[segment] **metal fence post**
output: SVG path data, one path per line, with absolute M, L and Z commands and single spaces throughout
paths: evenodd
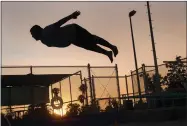
M 51 96 L 53 99 L 53 90 L 52 92 L 53 88 L 52 85 L 54 84 L 51 84 Z
M 143 79 L 144 81 L 145 92 L 147 92 L 148 88 L 147 79 L 145 67 L 145 64 L 142 64 Z
M 117 89 L 118 95 L 119 103 L 121 106 L 121 95 L 120 90 L 119 79 L 118 72 L 118 68 L 117 64 L 115 64 L 116 74 L 117 85 Z
M 92 85 L 91 82 L 92 84 L 91 79 L 91 75 L 90 64 L 88 64 L 88 76 L 90 89 L 91 103 L 93 100 L 93 92 Z
M 80 70 L 80 75 L 81 85 L 83 80 L 82 73 L 82 72 Z
M 72 93 L 71 84 L 71 80 L 69 76 L 69 80 L 70 92 L 71 103 L 72 105 Z
M 61 81 L 59 82 L 60 90 L 60 96 L 62 99 L 62 92 L 61 89 L 62 91 L 61 86 Z M 59 110 L 62 110 L 61 113 L 63 116 L 63 105 L 62 108 Z
M 60 96 L 62 99 L 62 92 L 61 89 L 62 91 L 61 86 L 61 81 L 59 82 L 60 90 Z
M 12 87 L 8 87 L 9 91 L 9 96 L 8 101 L 9 99 L 8 103 L 9 101 L 9 109 L 11 113 L 12 111 L 12 102 L 11 98 L 12 92 Z
M 33 74 L 32 67 L 31 65 L 30 68 L 30 74 Z
M 134 104 L 135 102 L 135 98 L 134 85 L 132 72 L 131 70 L 131 78 L 132 84 L 133 96 Z
M 86 105 L 88 105 L 88 94 L 87 90 L 88 88 L 86 88 Z M 84 78 L 84 82 L 86 86 L 87 87 L 89 87 L 87 85 L 86 78 Z
M 148 79 L 145 67 L 145 64 L 142 64 L 142 66 L 143 78 L 144 82 L 145 94 L 147 94 L 148 90 Z M 146 98 L 147 104 L 148 104 L 148 108 L 151 108 L 150 102 L 150 98 Z
M 94 76 L 92 74 L 92 80 L 93 92 L 93 100 L 95 104 L 96 100 L 95 87 Z
M 127 95 L 128 101 L 129 99 L 128 85 L 127 76 L 125 75 L 126 88 Z
M 82 77 L 82 73 L 83 72 L 79 71 L 80 72 L 80 76 L 81 84 L 79 85 L 82 85 L 82 81 L 84 81 Z M 83 107 L 85 104 L 85 99 L 83 102 Z M 83 91 L 82 94 L 83 95 L 84 95 Z

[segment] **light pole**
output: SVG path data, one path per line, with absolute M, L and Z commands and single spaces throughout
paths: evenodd
M 140 100 L 141 102 L 142 100 L 141 93 L 140 84 L 138 70 L 137 62 L 136 53 L 134 39 L 133 30 L 132 26 L 132 22 L 131 17 L 135 15 L 137 13 L 135 12 L 137 11 L 133 10 L 130 12 L 129 13 L 130 24 L 131 30 L 132 42 L 133 46 L 134 56 L 135 63 L 136 73 L 137 79 L 138 89 Z
M 156 90 L 159 94 L 160 90 L 160 83 L 159 72 L 158 68 L 157 59 L 155 45 L 153 31 L 152 24 L 151 20 L 152 22 L 150 8 L 149 3 L 147 0 L 147 5 L 148 15 L 150 30 L 152 45 L 153 53 L 154 63 L 155 69 L 156 83 Z

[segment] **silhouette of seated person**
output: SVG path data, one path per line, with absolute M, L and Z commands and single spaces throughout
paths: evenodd
M 72 44 L 79 47 L 92 51 L 106 55 L 111 60 L 109 61 L 113 62 L 113 52 L 114 54 L 115 58 L 118 53 L 118 51 L 117 47 L 111 44 L 107 41 L 100 37 L 93 34 L 92 34 L 82 27 L 76 24 L 70 24 L 62 26 L 65 23 L 71 19 L 77 19 L 77 18 L 80 14 L 80 12 L 79 11 L 75 11 L 75 12 L 64 18 L 44 28 L 42 28 L 38 25 L 34 25 L 30 30 L 32 36 L 36 41 L 40 40 L 41 42 L 49 47 L 57 47 L 62 48 L 67 47 Z M 108 51 L 98 46 L 98 44 L 109 48 L 113 51 Z

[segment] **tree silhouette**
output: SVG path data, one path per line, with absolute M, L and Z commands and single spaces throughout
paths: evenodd
M 67 110 L 66 115 L 69 116 L 74 116 L 79 115 L 79 114 L 81 111 L 80 105 L 76 103 L 71 103 L 67 105 L 67 109 L 65 110 Z
M 46 105 L 46 103 L 39 103 L 41 104 L 31 105 L 28 107 L 28 112 L 22 117 L 25 118 L 32 118 L 39 119 L 50 118 L 51 116 L 49 111 Z
M 118 110 L 119 106 L 119 104 L 117 100 L 115 99 L 109 99 L 108 101 L 108 105 L 105 109 L 106 112 L 111 112 L 115 110 Z
M 92 101 L 90 105 L 88 105 L 82 106 L 81 111 L 81 113 L 79 114 L 83 115 L 88 114 L 99 113 L 101 109 L 101 108 L 97 100 L 94 102 Z
M 83 105 L 85 98 L 85 96 L 83 95 L 79 95 L 78 99 Z
M 177 56 L 175 61 L 171 61 L 166 63 L 166 67 L 168 68 L 168 72 L 166 76 L 163 79 L 163 85 L 167 86 L 166 91 L 173 92 L 185 92 L 185 88 L 184 88 L 187 81 L 187 71 L 186 66 L 183 61 L 182 62 L 181 56 Z
M 146 79 L 147 83 L 146 82 L 147 86 L 147 89 L 149 93 L 154 93 L 156 90 L 156 84 L 155 86 L 156 82 L 156 76 L 154 73 L 151 77 L 150 74 L 147 73 L 146 75 Z M 162 84 L 163 77 L 160 75 L 159 76 L 160 84 Z M 161 92 L 163 90 L 161 86 L 160 85 Z
M 84 101 L 86 98 L 87 85 L 85 84 L 81 84 L 79 88 L 79 91 L 83 92 L 81 93 L 83 94 L 79 95 L 78 99 L 80 102 L 80 103 L 84 104 Z
M 86 84 L 81 84 L 79 88 L 79 89 L 84 95 L 86 92 L 87 88 Z

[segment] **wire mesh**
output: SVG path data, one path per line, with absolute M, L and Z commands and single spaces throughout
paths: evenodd
M 122 77 L 119 78 L 120 85 L 121 89 L 120 87 L 121 93 L 122 95 L 126 95 L 133 94 L 133 85 L 131 75 Z
M 139 95 L 139 89 L 138 84 L 136 71 L 132 71 L 131 75 L 133 80 L 134 94 L 135 96 Z M 138 69 L 138 73 L 140 85 L 140 88 L 141 94 L 144 94 L 145 89 L 144 80 L 143 76 L 141 75 L 143 74 L 142 67 Z M 135 101 L 139 101 L 141 99 L 137 98 L 136 97 Z
M 127 81 L 128 89 L 128 93 L 131 94 L 133 93 L 133 87 L 132 89 L 133 83 L 132 85 L 132 80 L 131 76 L 127 76 Z
M 92 75 L 95 76 L 110 76 L 108 77 L 112 76 L 115 77 L 116 76 L 116 72 L 115 67 L 103 67 L 105 66 L 101 67 L 91 67 L 93 66 L 90 67 L 91 77 Z
M 163 77 L 167 75 L 168 71 L 168 69 L 165 64 L 160 65 L 158 66 L 159 74 Z
M 89 79 L 84 78 L 83 83 L 87 85 L 87 93 L 86 91 L 88 99 L 85 99 L 88 100 L 88 104 L 92 103 L 91 102 L 91 91 L 90 86 Z M 85 102 L 86 102 L 87 101 L 85 101 Z
M 88 102 L 91 103 L 91 97 L 90 92 L 91 92 L 89 80 L 89 71 L 88 66 L 63 66 L 43 67 L 39 67 L 35 66 L 31 67 L 27 66 L 28 67 L 17 67 L 19 68 L 13 67 L 6 67 L 2 68 L 2 75 L 23 75 L 28 74 L 32 72 L 34 74 L 71 74 L 70 78 L 66 78 L 63 80 L 52 85 L 53 88 L 61 88 L 61 95 L 64 102 L 65 102 L 62 110 L 65 112 L 66 111 L 65 109 L 71 100 L 73 103 L 77 103 L 81 105 L 79 101 L 77 101 L 78 96 L 82 93 L 79 90 L 79 88 L 80 84 L 86 82 L 87 86 Z M 110 67 L 99 67 L 91 66 L 90 68 L 91 78 L 93 75 L 94 79 L 95 91 L 96 95 L 96 99 L 102 98 L 117 97 L 118 97 L 116 68 L 112 66 Z M 136 71 L 132 71 L 131 75 L 127 76 L 127 84 L 126 84 L 125 76 L 119 78 L 120 90 L 121 94 L 127 94 L 127 90 L 128 88 L 128 96 L 133 96 L 133 90 L 134 92 L 134 96 L 138 96 L 139 94 L 137 79 Z M 145 74 L 149 74 L 149 77 L 153 77 L 155 73 L 155 67 L 153 66 L 145 66 L 145 70 L 146 72 L 143 71 L 142 67 L 138 69 L 138 74 L 140 82 L 140 86 L 141 94 L 145 94 L 146 90 L 145 90 L 147 85 L 145 85 L 147 81 L 145 79 Z M 168 70 L 164 64 L 161 65 L 158 65 L 159 72 L 163 78 L 167 74 Z M 109 104 L 109 100 L 107 99 L 102 100 L 104 99 L 98 101 L 100 106 L 103 111 Z M 139 101 L 139 98 L 132 98 L 132 97 L 128 100 L 134 100 L 135 102 Z M 79 72 L 79 74 L 72 74 L 78 72 L 76 71 L 81 71 L 82 79 Z M 49 87 L 50 98 L 51 100 L 51 87 Z M 186 59 L 187 61 L 186 57 L 183 61 L 187 64 Z M 70 91 L 72 94 L 72 99 L 71 98 Z M 143 98 L 143 102 L 147 100 Z M 71 85 L 71 92 L 70 89 L 70 83 Z
M 162 65 L 158 65 L 158 68 L 159 74 L 162 78 L 163 77 L 167 76 L 168 70 L 168 69 L 165 64 L 160 64 Z M 150 79 L 151 77 L 152 81 L 155 74 L 155 67 L 153 66 L 145 66 L 146 73 Z M 154 80 L 153 83 L 154 84 L 155 84 Z M 162 88 L 162 83 L 161 86 Z
M 119 77 L 120 90 L 121 94 L 127 94 L 126 85 L 125 76 L 123 77 Z
M 59 90 L 61 86 L 61 90 L 62 94 L 60 94 L 60 95 L 65 103 L 62 110 L 65 112 L 67 110 L 65 110 L 67 102 L 71 101 L 70 92 L 70 83 L 71 81 L 72 96 L 72 100 L 77 100 L 78 96 L 82 93 L 78 89 L 81 83 L 81 80 L 80 73 L 76 74 L 73 74 L 77 72 L 77 71 L 81 71 L 82 77 L 88 77 L 88 71 L 87 66 L 66 66 L 31 66 L 33 67 L 27 66 L 12 66 L 10 67 L 2 67 L 2 75 L 26 75 L 31 73 L 34 74 L 42 74 L 46 75 L 53 74 L 70 74 L 70 80 L 67 78 L 56 83 L 52 84 L 52 88 L 59 88 Z M 18 106 L 11 106 L 12 110 L 18 111 L 19 110 L 23 110 L 23 108 L 14 109 L 13 107 L 20 107 Z M 49 97 L 50 101 L 52 97 L 51 94 L 51 86 L 49 86 Z M 80 103 L 78 100 L 77 103 Z M 46 103 L 49 104 L 50 106 L 50 103 Z M 1 108 L 3 107 L 2 105 Z M 8 106 L 3 106 L 6 107 Z M 25 106 L 24 104 L 23 106 Z M 26 106 L 28 106 L 27 104 Z
M 61 93 L 59 94 L 62 98 L 64 102 L 67 102 L 77 100 L 79 95 L 83 94 L 82 93 L 79 89 L 79 85 L 80 86 L 82 82 L 80 72 L 77 73 L 72 75 L 68 77 L 57 83 L 53 84 L 52 85 L 52 90 L 53 88 L 57 88 L 61 89 Z M 50 96 L 50 100 L 52 97 L 53 96 Z
M 96 99 L 101 98 L 118 97 L 117 84 L 116 72 L 116 68 L 114 67 L 105 67 L 107 66 L 101 67 L 95 67 L 91 66 L 90 69 L 91 76 L 94 78 L 94 82 L 95 90 Z M 104 110 L 109 104 L 108 105 L 108 100 L 99 100 L 98 102 L 102 110 Z
M 101 111 L 105 111 L 107 106 L 109 106 L 109 100 L 108 99 L 104 99 L 102 100 L 98 100 L 98 101 Z
M 106 78 L 102 77 L 94 77 L 94 82 L 95 88 L 96 98 L 100 98 L 113 97 L 118 97 L 117 86 L 117 81 L 115 77 L 104 77 Z

